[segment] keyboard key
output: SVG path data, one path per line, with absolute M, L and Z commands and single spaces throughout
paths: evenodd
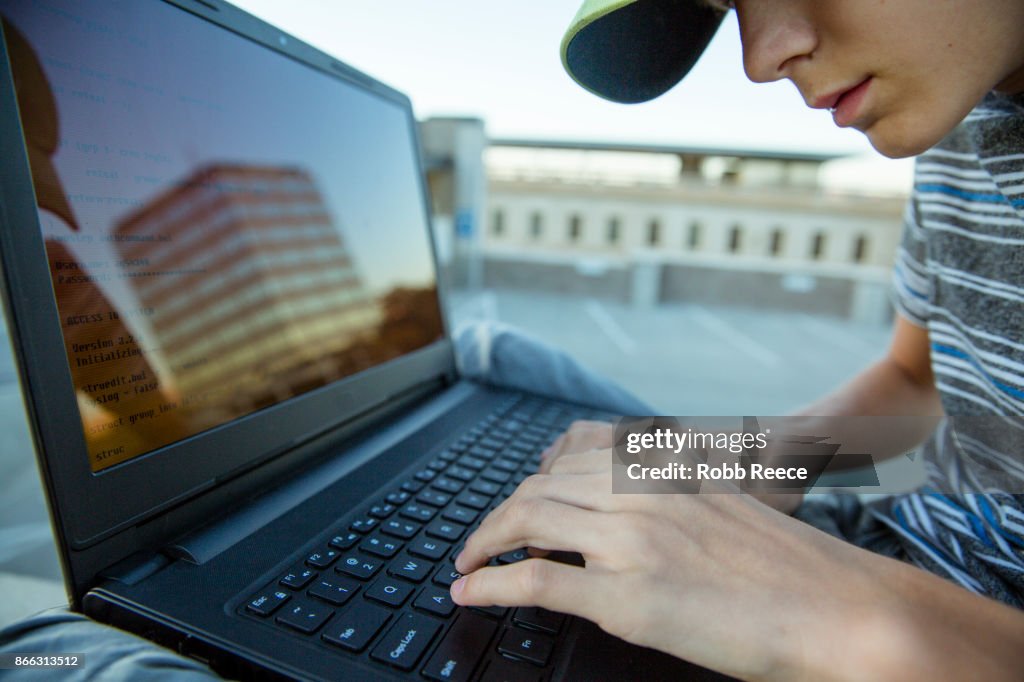
M 440 472 L 448 466 L 449 461 L 441 457 L 437 457 L 428 464 L 428 467 L 436 472 Z
M 294 568 L 283 576 L 280 581 L 281 584 L 294 589 L 301 589 L 319 575 L 316 571 L 303 566 L 299 566 Z
M 424 487 L 424 483 L 420 481 L 413 479 L 406 482 L 402 484 L 401 489 L 409 493 L 417 493 Z
M 449 591 L 445 589 L 431 586 L 427 586 L 420 594 L 414 602 L 413 606 L 422 610 L 427 611 L 443 618 L 447 618 L 454 610 L 456 606 L 452 600 Z
M 474 611 L 490 616 L 501 619 L 507 614 L 508 608 L 499 606 L 490 606 L 486 607 L 469 607 Z
M 428 489 L 423 491 L 417 498 L 418 502 L 436 507 L 444 507 L 452 499 L 450 494 L 440 492 L 432 489 Z
M 504 443 L 491 437 L 486 437 L 481 439 L 478 444 L 482 447 L 487 448 L 491 450 L 498 450 L 504 448 Z
M 469 613 L 463 613 L 444 637 L 422 670 L 422 674 L 429 679 L 439 682 L 467 682 L 487 649 L 489 643 L 497 628 L 495 623 Z
M 355 593 L 359 589 L 359 584 L 340 576 L 335 576 L 324 579 L 321 579 L 314 583 L 307 593 L 310 595 L 316 597 L 336 606 L 340 606 L 346 603 Z
M 529 554 L 525 548 L 518 549 L 506 552 L 498 556 L 498 562 L 501 564 L 507 564 L 516 563 L 529 558 Z
M 469 455 L 465 455 L 458 459 L 456 463 L 461 466 L 470 469 L 478 471 L 484 468 L 487 464 L 487 460 Z
M 497 469 L 512 473 L 516 472 L 520 466 L 520 462 L 507 458 L 500 458 L 492 462 L 492 466 Z
M 411 670 L 441 628 L 441 623 L 426 616 L 412 613 L 407 613 L 394 623 L 384 637 L 371 653 L 371 657 L 404 670 Z
M 540 666 L 546 665 L 555 641 L 549 636 L 514 627 L 506 630 L 498 647 L 500 653 L 523 659 Z
M 537 668 L 526 662 L 517 661 L 498 656 L 488 663 L 483 675 L 480 679 L 483 682 L 540 682 L 542 674 Z
M 407 518 L 417 521 L 424 522 L 430 521 L 435 515 L 437 510 L 429 506 L 410 503 L 403 508 L 400 513 L 401 516 Z
M 497 494 L 501 489 L 501 485 L 485 480 L 476 480 L 470 487 L 470 491 L 490 498 Z
M 353 531 L 350 531 L 343 534 L 337 535 L 329 541 L 329 546 L 342 550 L 349 549 L 361 538 L 360 534 Z
M 559 613 L 538 607 L 518 607 L 513 616 L 513 622 L 524 627 L 547 632 L 553 634 L 557 634 L 566 618 L 565 614 Z
M 386 498 L 387 503 L 397 506 L 406 503 L 411 497 L 411 493 L 402 490 L 389 493 Z
M 377 526 L 379 522 L 378 519 L 368 516 L 356 520 L 349 525 L 350 530 L 361 533 L 365 533 L 371 530 Z
M 507 483 L 511 479 L 511 474 L 508 472 L 503 470 L 492 468 L 488 468 L 481 473 L 481 477 L 489 481 L 501 484 Z
M 471 524 L 476 520 L 478 513 L 471 509 L 458 506 L 453 506 L 442 513 L 442 518 L 449 520 L 458 522 L 467 525 Z
M 246 605 L 247 610 L 258 615 L 265 617 L 271 615 L 281 606 L 291 598 L 287 592 L 276 590 L 268 590 L 255 595 Z
M 320 569 L 329 567 L 339 556 L 340 552 L 334 549 L 323 549 L 312 554 L 306 559 L 306 563 L 311 566 Z
M 456 503 L 463 506 L 478 510 L 482 510 L 486 508 L 490 501 L 489 497 L 475 493 L 470 490 L 462 493 L 456 499 Z
M 468 468 L 455 465 L 451 465 L 445 472 L 446 476 L 466 482 L 471 481 L 476 475 L 476 471 Z
M 451 494 L 457 494 L 462 490 L 464 483 L 456 479 L 445 477 L 441 477 L 433 483 L 433 487 L 444 492 Z
M 415 479 L 422 482 L 428 482 L 434 479 L 438 473 L 433 470 L 428 468 L 417 472 L 414 476 Z
M 388 503 L 381 503 L 383 504 L 378 504 L 371 507 L 368 512 L 370 516 L 379 519 L 385 519 L 393 513 L 397 507 L 395 505 Z
M 350 554 L 345 557 L 336 565 L 335 570 L 359 579 L 365 580 L 374 575 L 381 567 L 382 563 L 380 560 L 356 554 Z
M 396 608 L 402 605 L 414 591 L 414 586 L 410 585 L 399 580 L 385 577 L 380 579 L 365 591 L 365 596 L 368 598 Z
M 456 459 L 459 455 L 457 449 L 452 448 L 447 450 L 439 455 L 439 458 L 447 462 L 450 462 Z
M 378 533 L 372 536 L 367 538 L 360 544 L 359 549 L 371 554 L 384 558 L 390 558 L 400 550 L 403 544 L 401 541 Z
M 393 576 L 400 577 L 407 580 L 418 583 L 422 581 L 432 568 L 431 564 L 424 560 L 415 558 L 407 554 L 405 554 L 389 566 L 388 573 Z
M 326 606 L 306 599 L 298 598 L 283 610 L 277 618 L 277 622 L 306 634 L 311 634 L 318 629 L 333 615 L 334 611 Z
M 455 570 L 454 566 L 451 564 L 447 564 L 441 567 L 435 575 L 433 579 L 433 583 L 449 588 L 462 574 Z
M 442 559 L 451 548 L 451 544 L 441 541 L 427 538 L 423 538 L 410 544 L 408 550 L 411 554 L 435 561 Z
M 426 527 L 426 533 L 431 536 L 452 542 L 458 540 L 467 528 L 461 524 L 454 522 L 439 520 Z
M 357 601 L 348 609 L 337 616 L 321 636 L 326 641 L 354 652 L 358 652 L 365 648 L 368 644 L 390 618 L 390 611 L 363 601 Z
M 471 456 L 478 457 L 487 460 L 489 460 L 496 455 L 497 451 L 492 449 L 483 447 L 478 445 L 474 445 L 467 451 Z
M 386 534 L 403 539 L 409 539 L 416 535 L 420 528 L 420 524 L 396 519 L 392 519 L 384 522 L 381 526 L 381 531 Z

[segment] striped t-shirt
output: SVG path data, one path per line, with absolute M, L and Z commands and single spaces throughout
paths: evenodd
M 875 508 L 874 515 L 895 534 L 905 559 L 957 582 L 967 589 L 1024 607 L 1024 288 L 1024 97 L 991 94 L 946 139 L 917 159 L 914 190 L 907 209 L 903 236 L 894 271 L 895 301 L 900 314 L 929 331 L 932 368 L 946 414 L 951 416 L 923 447 L 929 479 L 927 487 Z

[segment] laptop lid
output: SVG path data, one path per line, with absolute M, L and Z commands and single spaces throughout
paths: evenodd
M 0 180 L 3 283 L 12 336 L 54 520 L 66 563 L 91 552 L 90 566 L 101 566 L 139 549 L 129 530 L 417 386 L 455 375 L 440 302 L 414 118 L 408 98 L 225 3 L 210 0 L 77 2 L 2 3 L 3 41 L 0 56 Z M 155 534 L 169 536 L 181 530 L 169 526 Z

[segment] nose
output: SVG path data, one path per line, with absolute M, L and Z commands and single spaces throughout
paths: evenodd
M 736 3 L 742 43 L 744 68 L 748 78 L 752 81 L 760 83 L 775 81 L 790 76 L 791 69 L 802 59 L 810 59 L 817 46 L 818 38 L 811 18 L 805 10 L 809 5 L 801 0 L 752 0 Z

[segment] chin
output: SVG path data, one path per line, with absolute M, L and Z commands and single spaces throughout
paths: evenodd
M 875 132 L 873 127 L 864 132 L 870 143 L 881 155 L 894 159 L 898 159 L 916 156 L 928 150 L 940 141 L 942 136 L 932 137 L 927 137 L 920 135 L 897 135 Z
M 918 112 L 903 111 L 882 116 L 874 121 L 863 131 L 871 144 L 880 154 L 895 159 L 911 157 L 921 154 L 941 142 L 963 119 L 970 111 L 970 106 L 963 111 L 956 110 L 934 111 L 925 116 Z

